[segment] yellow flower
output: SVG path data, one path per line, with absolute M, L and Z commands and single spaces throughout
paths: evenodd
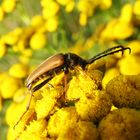
M 85 51 L 88 50 L 94 46 L 95 41 L 94 37 L 91 37 L 87 39 L 84 45 Z
M 52 110 L 54 109 L 55 105 L 57 102 L 57 100 L 52 98 L 49 97 L 51 96 L 47 96 L 42 99 L 37 101 L 36 104 L 35 109 L 37 113 L 37 118 L 39 119 L 47 117 Z M 46 93 L 46 94 L 50 94 L 48 93 L 50 92 Z
M 26 47 L 28 42 L 22 38 L 20 38 L 17 43 L 14 47 L 14 51 L 15 51 L 18 52 L 16 51 L 23 52 L 24 51 Z
M 32 16 L 31 24 L 30 22 L 31 26 L 35 27 L 39 27 L 43 25 L 44 21 L 43 17 L 41 15 L 37 15 L 33 17 Z
M 46 43 L 46 35 L 45 34 L 40 32 L 35 32 L 37 33 L 33 34 L 31 38 L 29 44 L 30 42 L 30 47 L 35 50 L 36 50 L 40 49 L 44 47 Z
M 48 124 L 48 134 L 52 137 L 59 137 L 56 139 L 61 140 L 71 140 L 75 139 L 78 140 L 84 139 L 93 140 L 91 139 L 97 140 L 98 134 L 97 130 L 95 126 L 92 122 L 84 121 L 79 120 L 78 118 L 79 118 L 77 113 L 74 107 L 66 107 L 61 109 L 52 116 L 51 116 L 50 120 Z
M 99 4 L 101 9 L 104 9 L 105 10 L 111 7 L 112 3 L 112 0 L 101 0 L 101 3 Z
M 13 47 L 14 51 L 16 51 L 17 53 L 17 51 L 21 52 L 26 51 L 24 50 L 28 48 L 26 47 L 29 47 L 29 39 L 34 32 L 35 32 L 34 29 L 35 28 L 27 27 L 26 28 L 22 28 L 22 32 L 20 33 L 23 35 L 20 36 L 18 41 L 17 42 Z
M 64 6 L 65 6 L 72 0 L 56 0 L 58 3 Z
M 83 40 L 81 38 L 80 40 L 76 40 L 78 41 L 71 47 L 70 48 L 70 52 L 74 52 L 75 54 L 79 54 L 84 51 L 83 42 Z
M 15 36 L 11 33 L 4 35 L 2 38 L 6 44 L 11 45 L 15 44 L 17 42 L 18 38 L 18 36 Z
M 7 133 L 7 140 L 15 140 L 18 135 L 19 134 L 16 134 L 14 129 L 11 127 L 9 127 Z
M 22 36 L 22 29 L 20 28 L 16 28 L 16 29 L 3 36 L 2 35 L 2 39 L 6 44 L 10 45 L 14 45 L 18 40 L 20 36 L 21 34 Z
M 33 121 L 32 121 L 25 131 L 22 131 L 24 132 L 20 135 L 20 139 L 25 140 L 31 140 L 29 139 L 36 140 L 42 140 L 46 139 L 47 134 L 47 130 L 46 127 L 47 123 L 45 119 L 43 120 L 39 119 L 41 120 Z
M 15 28 L 12 32 L 13 34 L 17 36 L 22 35 L 23 29 L 19 27 Z
M 52 17 L 54 18 L 51 18 L 47 20 L 45 26 L 47 31 L 48 30 L 49 32 L 53 32 L 56 31 L 56 30 L 58 26 L 58 19 L 56 17 Z
M 134 40 L 130 42 L 127 46 L 131 48 L 131 54 L 139 54 L 140 52 L 140 41 L 138 40 Z
M 79 101 L 75 104 L 76 110 L 78 114 L 82 120 L 97 122 L 98 122 L 105 116 L 109 113 L 112 105 L 112 102 L 109 95 L 104 91 L 98 90 L 93 90 L 93 92 L 87 93 L 87 94 L 85 97 L 81 97 Z
M 134 14 L 138 15 L 139 17 L 140 15 L 140 9 L 139 11 L 140 7 L 140 0 L 136 0 L 134 4 L 134 9 L 133 7 Z
M 105 28 L 101 33 L 101 39 L 106 40 L 114 39 L 114 34 L 112 33 L 114 28 L 117 23 L 118 20 L 116 19 L 111 19 L 113 20 L 109 21 Z
M 125 57 L 118 62 L 118 64 L 120 68 L 120 72 L 125 75 L 132 75 L 139 74 L 140 72 L 140 56 L 136 55 L 130 55 L 126 57 Z
M 92 80 L 92 78 L 88 75 L 85 73 L 82 74 L 82 73 L 78 75 L 72 77 L 71 81 L 69 83 L 69 88 L 68 88 L 66 96 L 68 100 L 72 100 L 82 98 L 80 97 L 85 96 L 86 92 L 87 93 L 93 92 L 92 91 L 97 89 L 97 86 L 94 80 Z M 84 84 L 84 88 L 82 88 L 83 86 Z
M 80 0 L 77 5 L 78 10 L 83 13 L 88 14 L 86 15 L 91 16 L 93 13 L 95 7 L 94 3 L 95 5 L 96 2 L 89 0 Z M 98 4 L 97 3 L 97 5 L 98 5 Z
M 7 72 L 1 72 L 0 75 L 0 86 L 1 84 L 7 76 L 8 75 Z
M 115 77 L 119 75 L 119 70 L 116 68 L 111 68 L 107 70 L 104 77 L 102 81 L 102 85 L 104 89 L 105 89 L 108 82 Z
M 40 2 L 42 7 L 46 7 L 48 4 L 49 3 L 53 2 L 55 0 L 41 0 Z
M 30 57 L 23 54 L 24 55 L 20 55 L 19 57 L 19 61 L 24 64 L 29 64 L 30 58 Z
M 92 122 L 84 121 L 78 121 L 76 122 L 70 122 L 68 126 L 63 128 L 57 139 L 58 140 L 98 140 L 98 132 L 96 127 Z
M 58 13 L 59 9 L 59 5 L 54 1 L 50 1 L 47 5 L 46 4 L 44 8 L 43 6 L 43 10 L 42 13 L 43 11 L 43 16 L 46 20 L 53 17 Z
M 140 91 L 140 74 L 136 75 L 120 75 L 116 77 L 109 81 L 106 87 L 106 91 L 110 96 L 112 100 L 113 105 L 119 108 L 123 107 L 134 108 L 140 109 L 140 93 L 139 95 Z
M 111 37 L 112 33 L 116 39 L 125 39 L 131 36 L 134 32 L 134 28 L 132 24 L 130 23 L 118 21 L 116 25 L 115 25 L 113 30 L 111 34 L 110 35 Z
M 4 12 L 1 6 L 0 9 L 0 21 L 2 21 L 4 17 Z
M 0 88 L 1 94 L 3 98 L 8 99 L 6 98 L 11 98 L 15 93 L 15 91 L 19 88 L 20 82 L 20 80 L 7 75 L 1 83 Z
M 45 90 L 41 93 L 43 97 L 43 98 L 37 101 L 36 104 L 35 109 L 37 114 L 37 118 L 40 119 L 45 118 L 50 115 L 51 112 L 56 111 L 54 110 L 60 108 L 57 105 L 57 99 L 58 99 L 62 96 L 63 90 L 63 88 L 61 87 L 59 87 L 55 89 L 54 88 L 50 89 L 45 88 Z M 52 79 L 50 82 L 54 87 L 55 85 L 55 84 Z M 56 78 L 53 79 L 60 80 L 60 76 L 58 76 L 58 79 Z M 50 93 L 51 91 L 51 95 Z
M 71 0 L 66 6 L 65 8 L 66 12 L 70 12 L 74 9 L 75 3 L 75 1 Z
M 119 109 L 116 109 L 111 112 L 99 123 L 98 130 L 100 134 L 100 138 L 103 140 L 119 140 L 117 139 L 125 140 L 129 139 L 131 140 L 135 140 L 139 139 L 140 135 L 140 116 L 140 112 L 138 110 L 127 108 L 123 108 Z
M 121 14 L 119 19 L 120 19 L 121 22 L 131 22 L 133 15 L 133 6 L 129 3 L 127 4 L 125 4 L 121 10 Z
M 121 39 L 125 39 L 131 36 L 134 32 L 134 27 L 132 23 L 131 22 L 127 22 L 131 19 L 130 13 L 125 19 L 124 17 L 125 15 L 125 13 L 123 13 L 124 16 L 120 16 L 122 17 L 119 19 L 114 19 L 110 21 L 102 32 L 101 35 L 101 39 L 105 40 L 104 41 L 108 40 Z
M 32 17 L 31 22 L 32 23 L 30 23 L 32 27 L 33 27 L 35 31 L 39 32 L 43 32 L 41 33 L 46 32 L 45 24 L 45 20 L 44 20 L 43 16 L 39 15 L 35 15 L 37 16 Z
M 29 49 L 25 49 L 22 53 L 25 57 L 29 57 L 32 56 L 33 51 L 32 50 L 31 48 L 27 48 Z
M 24 94 L 24 99 L 23 101 L 22 99 L 20 103 L 18 99 L 18 102 L 14 102 L 11 104 L 10 105 L 7 110 L 6 113 L 6 120 L 7 124 L 11 127 L 14 127 L 14 126 L 17 122 L 23 113 L 24 112 L 26 111 L 26 108 L 29 101 L 30 95 L 28 94 L 26 94 L 26 97 Z M 36 99 L 33 97 L 32 96 L 32 101 L 30 105 L 30 108 L 28 110 L 17 125 L 15 127 L 15 132 L 20 133 L 25 128 L 26 124 L 29 124 L 30 120 L 30 119 L 34 119 L 35 115 L 34 112 L 34 108 Z M 23 96 L 22 94 L 21 96 Z
M 18 57 L 20 58 L 18 58 L 20 62 L 26 65 L 28 65 L 30 60 L 31 55 L 32 57 L 33 50 L 30 48 L 26 49 L 20 53 L 23 53 Z
M 5 12 L 8 13 L 12 12 L 15 8 L 16 4 L 16 0 L 4 0 L 2 3 L 2 7 Z
M 25 78 L 26 77 L 28 73 L 28 69 L 27 66 L 21 63 L 15 63 L 17 64 L 13 64 L 9 70 L 9 74 L 14 77 L 19 78 Z
M 87 23 L 87 14 L 83 13 L 81 13 L 80 16 L 79 21 L 80 25 L 85 26 Z
M 74 122 L 78 120 L 78 115 L 75 109 L 75 107 L 65 107 L 67 108 L 63 108 L 59 110 L 52 116 L 51 116 L 50 120 L 48 124 L 48 131 L 49 135 L 53 137 L 57 137 L 60 133 L 62 133 L 63 128 L 68 127 L 70 122 L 74 123 Z
M 22 87 L 18 89 L 15 93 L 13 97 L 13 101 L 17 103 L 18 103 L 22 102 L 25 98 L 26 95 L 24 94 L 27 92 L 27 88 L 26 87 Z
M 134 28 L 132 24 L 131 23 L 119 21 L 118 19 L 113 19 L 113 20 L 108 23 L 108 24 L 101 34 L 101 35 L 104 40 L 109 39 L 113 40 L 114 39 L 124 39 L 129 37 L 133 34 L 134 30 Z

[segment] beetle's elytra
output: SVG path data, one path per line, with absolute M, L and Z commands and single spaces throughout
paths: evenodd
M 98 54 L 90 59 L 86 60 L 77 55 L 73 53 L 68 53 L 64 54 L 60 53 L 52 56 L 47 59 L 36 68 L 28 77 L 26 81 L 26 86 L 30 91 L 30 99 L 27 106 L 25 111 L 19 119 L 17 123 L 16 123 L 14 127 L 17 125 L 27 111 L 28 111 L 33 93 L 34 92 L 38 90 L 50 81 L 55 75 L 56 74 L 61 73 L 59 72 L 64 72 L 65 75 L 68 74 L 69 70 L 74 70 L 75 66 L 79 66 L 84 70 L 86 67 L 88 65 L 94 62 L 94 61 L 99 59 L 108 55 L 111 55 L 118 52 L 122 52 L 122 56 L 124 52 L 124 50 L 129 50 L 129 54 L 131 51 L 132 50 L 128 47 L 124 47 L 120 45 L 121 46 L 116 46 L 108 49 Z M 48 77 L 44 81 L 37 85 L 34 84 L 39 80 L 43 77 Z M 65 84 L 65 90 L 66 88 L 66 80 L 64 80 Z M 66 90 L 65 91 L 66 93 Z

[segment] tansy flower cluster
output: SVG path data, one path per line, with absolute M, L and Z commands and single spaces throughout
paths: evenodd
M 17 0 L 2 0 L 1 4 L 0 5 L 0 21 L 2 21 L 6 13 L 7 14 L 13 12 L 16 6 Z
M 140 128 L 139 121 L 140 113 L 136 109 L 140 109 L 140 98 L 139 94 L 140 90 L 140 75 L 126 76 L 119 76 L 113 79 L 107 84 L 107 88 L 105 90 L 101 87 L 104 72 L 99 69 L 104 66 L 106 62 L 101 60 L 91 65 L 84 71 L 78 68 L 73 71 L 70 71 L 68 77 L 67 90 L 65 94 L 63 83 L 64 74 L 62 73 L 54 77 L 49 83 L 49 85 L 46 85 L 41 89 L 35 92 L 29 109 L 17 125 L 13 128 L 20 116 L 24 111 L 23 106 L 28 101 L 27 99 L 19 103 L 14 102 L 7 111 L 6 118 L 7 122 L 10 127 L 8 133 L 8 140 L 17 139 L 23 140 L 32 138 L 36 140 L 39 139 L 56 139 L 60 140 L 69 139 L 89 139 L 93 140 L 94 139 L 98 140 L 99 138 L 106 139 L 112 138 L 113 139 L 122 137 L 123 129 L 125 129 L 126 133 L 123 137 L 131 137 L 135 139 L 140 136 L 139 134 Z M 112 105 L 120 108 L 113 111 L 115 109 L 111 109 Z M 109 128 L 112 132 L 115 131 L 115 133 L 110 134 Z M 123 127 L 119 127 L 119 126 L 124 123 Z M 126 106 L 128 108 L 121 108 Z M 11 112 L 13 113 L 11 118 Z M 120 119 L 123 117 L 125 119 Z M 114 128 L 114 123 L 116 128 Z M 135 126 L 132 124 L 135 123 Z M 133 117 L 133 113 L 135 114 Z M 118 118 L 120 121 L 118 122 Z
M 107 9 L 111 7 L 112 1 L 113 0 L 105 0 L 107 1 L 103 0 L 100 1 L 96 0 L 95 1 L 89 0 L 80 0 L 77 5 L 77 7 L 80 12 L 79 21 L 80 25 L 85 26 L 87 24 L 88 18 L 89 17 L 93 15 L 95 10 L 96 10 L 97 7 L 100 7 L 102 9 Z
M 102 85 L 105 89 L 107 84 L 113 77 L 115 77 L 121 74 L 126 75 L 136 75 L 140 73 L 140 65 L 139 67 L 140 61 L 140 41 L 134 40 L 136 41 L 131 41 L 128 45 L 131 49 L 131 55 L 128 55 L 128 52 L 125 52 L 124 57 L 123 56 L 120 60 L 121 53 L 120 55 L 119 53 L 113 56 L 109 57 L 107 64 L 106 62 L 106 66 L 107 72 L 106 70 L 105 75 L 102 82 Z
M 139 22 L 140 18 L 140 14 L 138 8 L 139 6 L 140 8 L 140 1 L 138 0 L 136 0 L 134 4 L 128 3 L 123 6 L 120 12 L 120 14 L 118 18 L 115 18 L 109 21 L 101 33 L 101 41 L 106 41 L 104 42 L 118 39 L 125 39 L 131 37 L 134 33 L 135 35 L 135 33 L 137 29 L 135 27 Z
M 7 72 L 1 72 L 0 75 L 1 79 L 0 80 L 0 99 L 1 97 L 0 105 L 1 103 L 0 109 L 2 109 L 2 98 L 4 99 L 8 99 L 13 98 L 14 101 L 19 102 L 23 100 L 24 98 L 26 89 L 24 85 L 24 82 L 25 76 L 26 78 L 29 71 L 29 69 L 27 65 L 21 63 L 17 63 L 13 65 L 12 65 Z
M 140 120 L 140 115 L 139 111 L 138 111 L 134 109 L 122 108 L 123 109 L 118 109 L 114 110 L 103 119 L 99 125 L 99 127 L 100 139 L 104 140 L 108 140 L 115 139 L 113 140 L 121 139 L 125 139 L 123 140 L 129 139 L 138 140 L 140 137 L 139 131 L 140 129 L 140 124 L 139 126 Z M 137 125 L 134 125 L 135 124 Z
M 80 12 L 79 17 L 79 23 L 81 26 L 86 25 L 88 21 L 88 17 L 92 16 L 94 14 L 94 10 L 98 7 L 103 7 L 101 8 L 106 9 L 110 7 L 112 2 L 111 1 L 111 0 L 106 1 L 102 0 L 101 2 L 96 1 L 94 2 L 91 0 L 86 0 L 84 1 L 80 0 L 77 2 L 73 0 L 69 0 L 65 1 L 61 0 L 41 0 L 42 12 L 40 15 L 36 15 L 34 16 L 30 19 L 30 23 L 27 27 L 21 28 L 17 28 L 14 30 L 4 35 L 0 38 L 0 46 L 1 44 L 0 53 L 0 57 L 2 57 L 6 54 L 7 50 L 7 49 L 10 45 L 13 49 L 13 51 L 22 53 L 21 58 L 26 57 L 25 61 L 29 60 L 28 59 L 27 57 L 31 56 L 32 50 L 36 50 L 41 49 L 47 44 L 47 33 L 56 31 L 59 27 L 59 25 L 62 26 L 59 20 L 60 17 L 61 19 L 61 15 L 60 12 L 62 11 L 63 7 L 64 6 L 67 13 L 72 12 L 76 7 L 76 10 Z M 7 2 L 15 3 L 14 2 L 7 0 L 5 0 L 7 3 L 3 5 L 11 5 Z
M 140 107 L 140 44 L 139 36 L 140 16 L 140 0 L 130 1 L 128 0 L 124 1 L 118 0 L 117 2 L 110 0 L 50 0 L 32 1 L 2 0 L 0 4 L 0 81 L 0 118 L 4 114 L 5 118 L 0 119 L 0 139 L 5 139 L 2 137 L 5 130 L 5 122 L 9 126 L 6 134 L 7 140 L 13 140 L 17 139 L 26 140 L 30 139 L 39 140 L 49 139 L 68 140 L 74 140 L 87 139 L 92 140 L 127 139 L 140 140 L 140 121 L 140 115 L 139 111 Z M 63 72 L 57 75 L 47 84 L 40 89 L 33 93 L 33 95 L 30 106 L 28 110 L 13 130 L 13 127 L 25 110 L 30 98 L 30 93 L 25 86 L 26 78 L 30 73 L 40 62 L 53 54 L 61 52 L 73 52 L 85 58 L 90 58 L 109 47 L 112 47 L 119 44 L 131 48 L 131 53 L 125 51 L 123 55 L 119 53 L 109 56 L 105 59 L 96 61 L 92 64 L 84 71 L 78 67 L 68 73 L 68 78 L 67 89 L 65 93 L 64 80 Z M 36 85 L 43 81 L 47 76 L 37 82 Z M 5 113 L 5 106 L 8 108 Z
M 20 59 L 21 61 L 28 60 L 32 54 L 32 49 L 34 50 L 43 48 L 45 46 L 46 42 L 46 36 L 43 31 L 39 31 L 42 30 L 39 28 L 38 30 L 38 26 L 40 26 L 42 24 L 41 21 L 42 20 L 41 17 L 37 16 L 35 17 L 34 17 L 30 26 L 31 27 L 21 28 L 16 28 L 16 29 L 1 37 L 0 42 L 1 46 L 0 51 L 0 57 L 3 57 L 6 53 L 8 48 L 11 47 L 15 53 L 20 53 Z M 29 61 L 25 61 L 26 64 Z M 25 59 L 26 57 L 28 59 Z M 24 59 L 22 59 L 23 57 Z
M 29 109 L 25 115 L 15 127 L 15 129 L 12 128 L 16 122 L 19 118 L 19 114 L 23 111 L 23 104 L 27 103 L 27 100 L 23 101 L 23 103 L 15 103 L 11 104 L 11 105 L 7 111 L 6 120 L 10 126 L 8 134 L 8 139 L 17 139 L 15 138 L 24 139 L 31 139 L 29 138 L 40 139 L 49 138 L 54 139 L 87 139 L 85 138 L 94 139 L 98 139 L 98 132 L 96 127 L 93 122 L 97 123 L 105 116 L 109 113 L 112 103 L 109 96 L 106 92 L 99 89 L 102 80 L 103 74 L 100 70 L 93 70 L 94 65 L 86 71 L 71 71 L 69 77 L 68 88 L 66 94 L 64 94 L 63 79 L 64 74 L 63 73 L 53 78 L 49 83 L 55 87 L 51 87 L 46 85 L 41 89 L 34 93 L 33 100 L 31 105 Z M 13 106 L 16 109 L 13 113 Z M 98 64 L 96 64 L 96 67 L 101 66 Z M 10 116 L 12 110 L 13 116 Z M 75 130 L 72 128 L 76 128 Z M 84 84 L 84 89 L 83 87 Z

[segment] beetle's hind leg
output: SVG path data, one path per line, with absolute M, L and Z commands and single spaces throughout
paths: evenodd
M 45 80 L 39 84 L 35 86 L 35 87 L 30 90 L 30 97 L 28 103 L 26 107 L 26 109 L 20 117 L 18 121 L 16 123 L 13 128 L 15 128 L 23 117 L 29 109 L 31 103 L 32 97 L 34 92 L 38 90 L 50 81 L 53 77 L 49 77 L 49 78 Z
M 15 128 L 23 117 L 29 109 L 31 102 L 33 94 L 32 90 L 31 92 L 30 90 L 30 97 L 28 103 L 26 107 L 26 109 L 22 114 L 19 119 L 16 123 L 13 128 L 15 129 Z

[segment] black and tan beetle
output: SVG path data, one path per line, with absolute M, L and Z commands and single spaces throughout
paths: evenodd
M 65 53 L 67 54 L 60 53 L 52 56 L 47 59 L 36 68 L 28 77 L 26 81 L 26 86 L 30 92 L 30 99 L 28 104 L 26 108 L 26 110 L 22 115 L 18 121 L 15 125 L 16 126 L 22 118 L 27 111 L 28 111 L 33 93 L 38 90 L 50 81 L 55 75 L 60 73 L 63 72 L 66 76 L 69 72 L 69 70 L 74 70 L 76 66 L 80 66 L 84 71 L 86 67 L 86 66 L 94 62 L 94 61 L 106 56 L 111 55 L 118 52 L 122 52 L 122 56 L 124 52 L 124 50 L 129 50 L 129 54 L 131 51 L 132 50 L 128 47 L 124 47 L 120 45 L 121 46 L 116 46 L 108 49 L 98 54 L 90 59 L 86 60 L 77 55 L 73 53 Z M 38 80 L 42 78 L 43 77 L 49 77 L 42 82 L 37 85 L 35 85 Z M 66 85 L 66 80 L 65 83 Z

